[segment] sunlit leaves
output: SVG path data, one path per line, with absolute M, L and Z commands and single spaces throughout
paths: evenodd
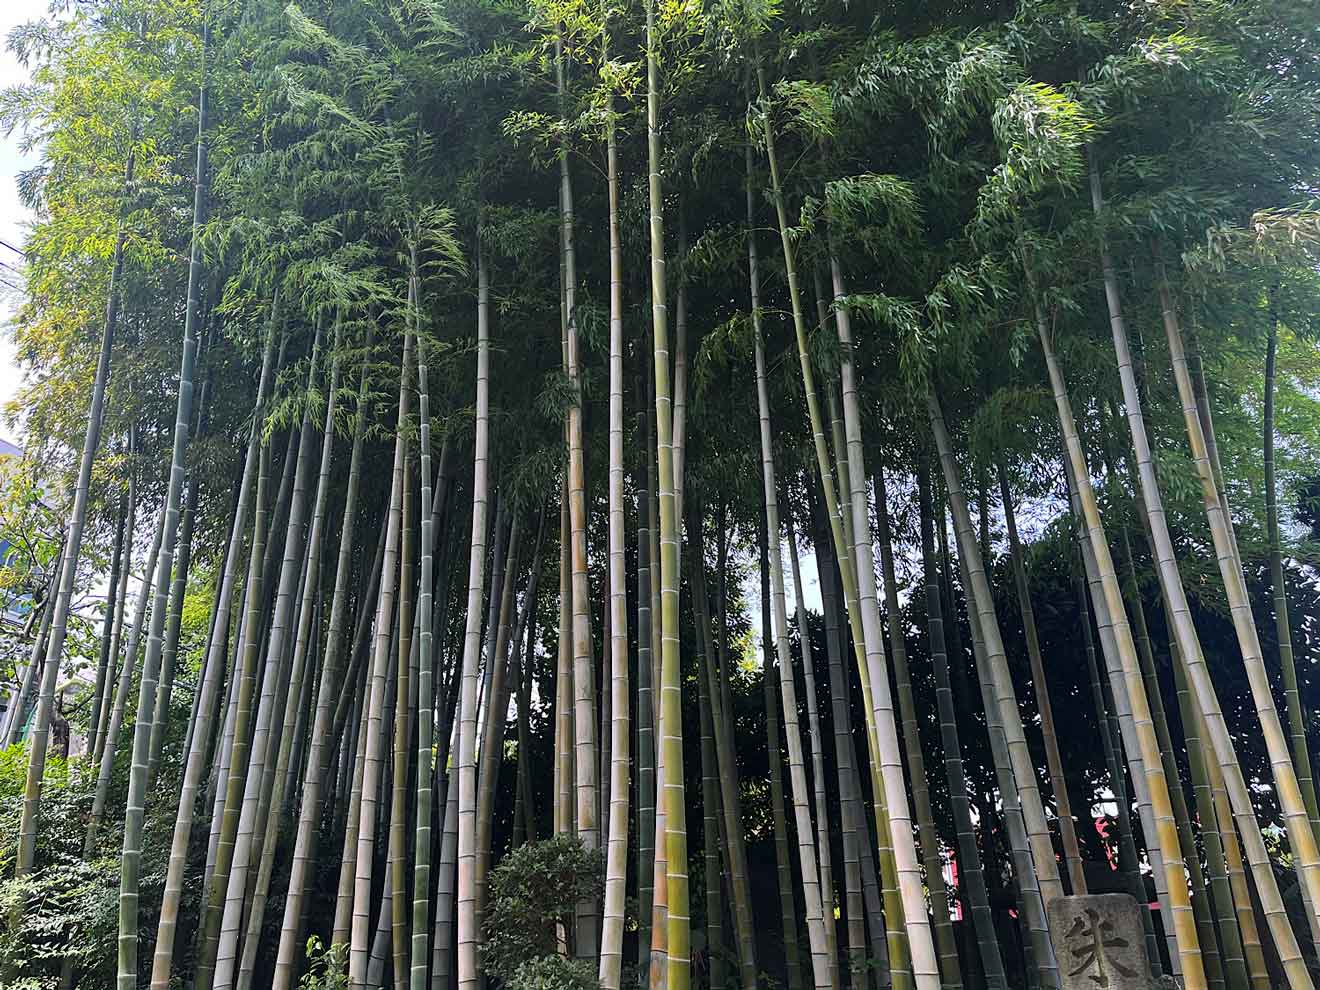
M 803 225 L 811 229 L 817 215 L 822 213 L 831 227 L 849 230 L 861 228 L 873 236 L 879 232 L 892 250 L 918 236 L 921 228 L 921 207 L 915 187 L 909 182 L 895 175 L 864 174 L 834 180 L 825 184 L 823 200 L 808 199 L 803 210 Z
M 1019 69 L 1007 50 L 995 43 L 979 43 L 966 48 L 945 70 L 940 95 L 939 121 L 946 126 L 964 121 L 971 115 L 995 103 L 1017 77 Z
M 1041 83 L 1021 83 L 996 103 L 991 126 L 1004 159 L 981 191 L 978 222 L 987 223 L 1012 216 L 1018 204 L 1025 198 L 1054 186 L 1069 188 L 1077 183 L 1084 168 L 1084 148 L 1093 130 L 1093 122 L 1080 105 L 1060 92 Z
M 773 24 L 781 18 L 783 13 L 782 0 L 716 0 L 711 5 L 708 26 L 711 44 L 723 59 L 742 54 L 768 32 Z
M 1089 97 L 1115 109 L 1139 110 L 1143 99 L 1157 94 L 1166 95 L 1182 91 L 1226 92 L 1234 86 L 1239 68 L 1236 56 L 1230 48 L 1214 39 L 1179 31 L 1167 35 L 1135 40 L 1126 51 L 1114 54 L 1100 62 L 1091 72 L 1092 85 L 1088 87 Z
M 808 140 L 825 140 L 833 134 L 836 124 L 833 100 L 829 90 L 826 86 L 804 79 L 780 79 L 748 106 L 746 125 L 748 137 L 759 143 L 765 140 L 766 129 L 771 128 L 777 133 L 798 135 Z
M 1200 250 L 1192 253 L 1187 259 L 1194 264 L 1222 271 L 1230 257 L 1254 258 L 1267 262 L 1315 263 L 1320 256 L 1320 211 L 1309 205 L 1258 211 L 1247 226 L 1216 225 L 1206 230 L 1206 243 Z

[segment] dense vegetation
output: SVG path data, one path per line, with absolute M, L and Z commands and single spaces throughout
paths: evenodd
M 36 219 L 8 272 L 24 289 L 14 333 L 27 378 L 11 411 L 26 448 L 1 479 L 2 589 L 29 613 L 0 651 L 8 697 L 0 756 L 0 980 L 7 986 L 227 987 L 572 988 L 1059 988 L 1064 974 L 1045 906 L 1062 895 L 1120 890 L 1139 897 L 1152 973 L 1191 989 L 1311 988 L 1320 973 L 1320 820 L 1313 766 L 1320 652 L 1320 211 L 1320 20 L 1303 0 L 1033 0 L 601 2 L 582 0 L 70 0 L 9 38 L 32 82 L 0 94 L 0 120 L 40 155 L 19 186 Z

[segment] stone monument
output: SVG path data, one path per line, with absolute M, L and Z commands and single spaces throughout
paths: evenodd
M 1140 904 L 1128 894 L 1111 893 L 1057 897 L 1049 903 L 1047 913 L 1060 973 L 1062 990 L 1149 990 L 1157 985 L 1151 975 L 1140 916 Z

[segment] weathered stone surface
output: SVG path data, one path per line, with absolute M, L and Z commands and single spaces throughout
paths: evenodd
M 1129 894 L 1107 894 L 1058 897 L 1048 904 L 1048 919 L 1060 971 L 1062 990 L 1149 990 L 1154 984 L 1146 954 L 1138 903 Z

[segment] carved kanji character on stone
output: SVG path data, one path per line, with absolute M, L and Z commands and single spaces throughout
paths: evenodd
M 1077 917 L 1065 935 L 1065 941 L 1075 966 L 1069 970 L 1068 976 L 1077 976 L 1093 969 L 1088 978 L 1098 987 L 1109 988 L 1111 970 L 1125 977 L 1133 977 L 1135 973 L 1107 953 L 1108 949 L 1126 949 L 1130 946 L 1128 940 L 1119 936 L 1112 922 L 1104 918 L 1094 909 L 1088 907 L 1083 914 Z

